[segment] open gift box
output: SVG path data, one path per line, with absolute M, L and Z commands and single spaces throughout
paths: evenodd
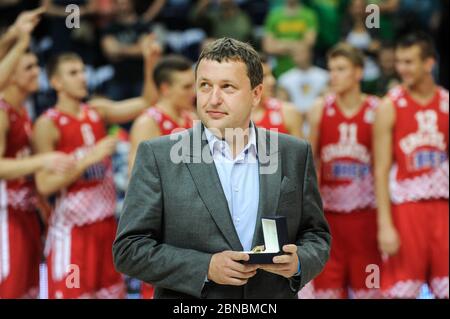
M 259 246 L 255 247 L 252 251 L 244 251 L 244 253 L 249 254 L 250 259 L 243 263 L 248 264 L 273 264 L 273 258 L 276 256 L 283 255 L 282 247 L 288 243 L 288 237 L 287 222 L 286 217 L 282 216 L 276 216 L 274 217 L 268 217 L 262 218 L 262 225 L 264 240 L 264 246 Z

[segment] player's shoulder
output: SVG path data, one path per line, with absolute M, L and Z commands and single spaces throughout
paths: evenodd
M 289 134 L 281 133 L 263 128 L 257 127 L 258 139 L 258 144 L 264 142 L 270 147 L 272 151 L 276 148 L 283 153 L 295 152 L 295 153 L 299 151 L 302 152 L 307 150 L 309 146 L 309 142 L 303 139 L 293 136 Z
M 438 91 L 440 95 L 441 99 L 443 99 L 447 101 L 449 100 L 449 91 L 443 87 L 439 86 L 438 89 Z
M 145 147 L 150 148 L 157 152 L 165 153 L 170 152 L 173 146 L 178 143 L 187 143 L 182 145 L 186 146 L 184 147 L 188 147 L 192 145 L 193 133 L 192 135 L 193 128 L 187 129 L 170 134 L 166 135 L 159 136 L 148 140 L 146 140 L 141 143 Z
M 366 96 L 366 102 L 369 109 L 375 110 L 379 105 L 382 100 L 383 99 L 379 99 L 381 98 L 375 95 L 371 95 L 369 94 L 367 95 Z

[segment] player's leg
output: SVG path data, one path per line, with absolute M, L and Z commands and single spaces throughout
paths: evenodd
M 0 298 L 37 298 L 38 294 L 39 280 L 39 265 L 42 249 L 38 219 L 37 215 L 33 212 L 14 210 L 10 208 L 0 212 L 0 254 L 1 271 L 5 277 L 0 280 Z
M 314 291 L 314 297 L 317 299 L 338 299 L 347 298 L 347 253 L 345 243 L 346 232 L 348 233 L 348 229 L 346 230 L 345 218 L 346 216 L 339 214 L 326 212 L 325 216 L 329 224 L 332 238 L 330 257 L 323 270 L 313 281 Z
M 400 238 L 400 248 L 396 255 L 390 256 L 383 256 L 381 276 L 381 283 L 383 294 L 389 298 L 416 298 L 420 295 L 420 290 L 426 279 L 428 259 L 427 252 L 427 223 L 428 215 L 422 211 L 422 203 L 405 203 L 397 205 L 393 205 L 392 212 L 393 221 Z
M 109 217 L 102 221 L 96 223 L 96 227 L 97 229 L 95 233 L 98 245 L 97 246 L 97 264 L 91 266 L 96 267 L 99 281 L 99 285 L 97 288 L 96 297 L 102 299 L 121 299 L 125 297 L 126 289 L 124 278 L 119 272 L 117 272 L 114 266 L 112 252 L 112 246 L 115 238 L 117 227 L 117 223 L 114 217 Z
M 376 212 L 372 210 L 365 210 L 352 213 L 349 217 L 348 229 L 350 230 L 348 238 L 348 251 L 353 252 L 349 257 L 350 269 L 349 273 L 350 279 L 351 298 L 362 299 L 372 299 L 381 298 L 381 292 L 380 288 L 381 280 L 381 257 L 379 253 L 377 242 L 377 235 Z
M 76 226 L 71 229 L 62 227 L 58 228 L 51 228 L 49 236 L 50 252 L 47 259 L 48 269 L 48 287 L 49 299 L 70 299 L 81 298 L 86 299 L 95 298 L 93 291 L 95 284 L 92 273 L 92 265 L 89 263 L 94 259 L 95 252 L 92 247 L 91 238 L 91 225 L 87 225 L 78 227 Z
M 449 298 L 449 205 L 448 200 L 432 201 L 427 207 L 430 216 L 429 221 L 430 228 L 429 229 L 430 233 L 429 247 L 431 254 L 431 268 L 429 281 L 429 285 L 436 298 Z

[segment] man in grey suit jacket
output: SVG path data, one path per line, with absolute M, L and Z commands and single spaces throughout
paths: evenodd
M 213 41 L 200 55 L 196 71 L 197 109 L 201 122 L 183 133 L 158 138 L 143 142 L 139 146 L 113 250 L 116 268 L 121 272 L 156 286 L 155 298 L 295 298 L 298 291 L 321 271 L 328 258 L 331 240 L 328 225 L 323 215 L 310 144 L 296 138 L 254 127 L 250 120 L 251 111 L 260 101 L 262 89 L 262 66 L 257 52 L 247 44 L 228 38 Z M 284 215 L 288 223 L 288 237 L 290 244 L 283 247 L 283 255 L 274 257 L 272 265 L 250 265 L 242 262 L 249 260 L 249 255 L 243 252 L 254 246 L 263 244 L 261 217 Z

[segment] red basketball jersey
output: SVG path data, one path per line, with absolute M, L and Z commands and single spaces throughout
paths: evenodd
M 395 108 L 395 123 L 393 132 L 394 162 L 390 176 L 390 187 L 392 202 L 398 203 L 441 198 L 448 198 L 449 186 L 448 148 L 449 110 L 449 96 L 448 91 L 442 88 L 437 88 L 433 98 L 427 105 L 421 105 L 410 96 L 406 89 L 401 86 L 397 86 L 387 93 Z
M 166 114 L 160 109 L 156 106 L 153 107 L 151 107 L 144 111 L 144 115 L 145 114 L 155 120 L 158 125 L 162 135 L 167 135 L 178 132 L 182 130 L 191 128 L 193 120 L 187 112 L 182 114 L 184 120 L 184 124 L 180 126 L 176 121 Z
M 9 128 L 6 136 L 4 158 L 17 159 L 28 157 L 31 153 L 30 141 L 31 139 L 31 129 L 32 125 L 28 115 L 25 109 L 21 113 L 17 111 L 3 100 L 0 99 L 0 109 L 4 110 L 8 116 Z M 29 210 L 33 208 L 35 197 L 34 184 L 32 176 L 28 176 L 12 180 L 0 180 L 0 205 L 8 206 L 16 209 Z
M 280 100 L 273 98 L 269 98 L 264 101 L 265 112 L 261 120 L 255 123 L 256 126 L 272 130 L 276 130 L 280 133 L 288 134 L 289 133 L 285 125 L 282 110 L 282 103 Z
M 318 149 L 321 163 L 320 186 L 324 209 L 328 211 L 349 213 L 355 210 L 375 207 L 372 166 L 372 127 L 374 119 L 374 111 L 378 103 L 378 97 L 368 96 L 358 112 L 350 117 L 345 117 L 337 105 L 335 95 L 330 95 L 326 99 L 320 124 L 319 133 Z
M 107 217 L 114 215 L 115 209 L 115 192 L 111 158 L 107 157 L 102 161 L 91 166 L 84 172 L 83 176 L 67 188 L 61 191 L 57 201 L 52 221 L 55 224 L 61 224 L 67 226 L 79 226 L 101 220 Z M 78 159 L 82 158 L 88 152 L 92 149 L 97 142 L 106 136 L 106 130 L 103 122 L 98 113 L 92 108 L 86 105 L 82 105 L 79 118 L 63 113 L 55 108 L 49 109 L 44 115 L 52 120 L 58 129 L 60 138 L 55 150 L 74 155 Z

